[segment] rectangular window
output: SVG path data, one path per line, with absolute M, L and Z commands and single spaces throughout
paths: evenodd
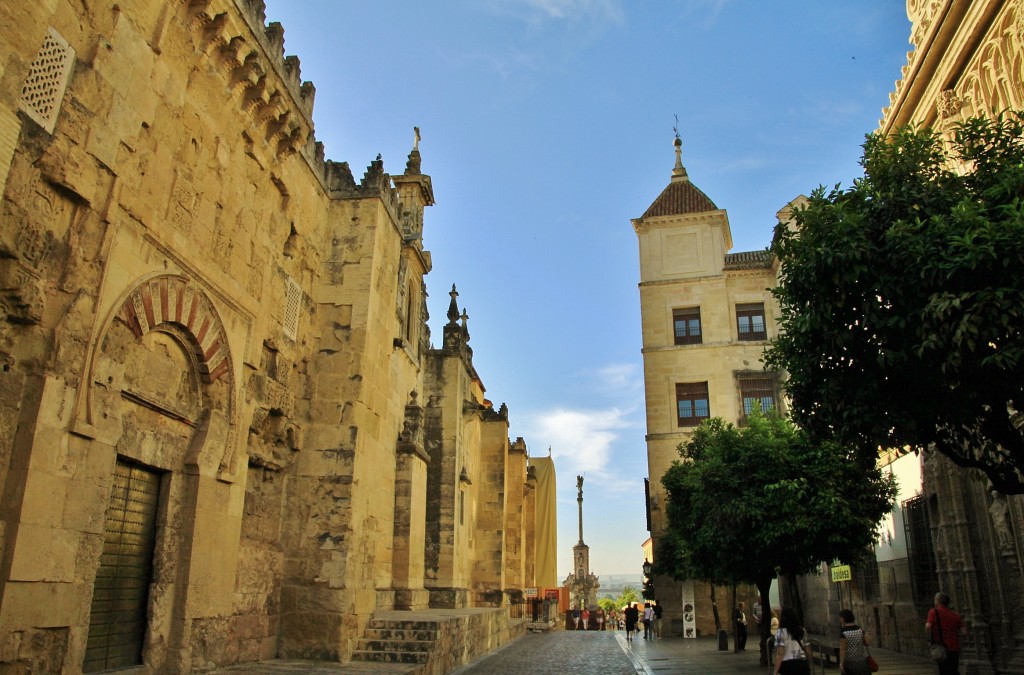
M 674 344 L 678 345 L 691 344 L 698 344 L 702 343 L 701 321 L 699 306 L 694 308 L 673 309 L 674 339 Z
M 676 383 L 678 425 L 682 427 L 697 426 L 702 420 L 710 418 L 708 386 L 707 382 L 698 383 Z
M 914 601 L 920 610 L 925 611 L 930 607 L 935 588 L 938 588 L 938 578 L 931 532 L 929 505 L 924 495 L 918 495 L 902 502 L 902 508 L 907 546 L 907 556 L 911 580 L 911 588 Z
M 767 340 L 765 315 L 763 303 L 736 304 L 736 314 L 739 340 Z
M 779 379 L 777 374 L 772 372 L 758 372 L 742 372 L 736 374 L 738 387 L 740 394 L 742 408 L 740 424 L 745 423 L 747 417 L 757 405 L 762 412 L 776 409 L 778 405 Z

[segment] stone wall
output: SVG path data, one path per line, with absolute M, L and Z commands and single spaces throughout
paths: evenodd
M 347 164 L 327 160 L 312 131 L 313 85 L 302 81 L 298 58 L 284 55 L 284 28 L 266 23 L 261 0 L 152 0 L 97 6 L 45 1 L 0 6 L 0 425 L 0 666 L 59 673 L 140 664 L 146 672 L 190 672 L 281 655 L 346 661 L 374 610 L 426 605 L 425 577 L 456 606 L 476 598 L 470 577 L 480 486 L 458 503 L 462 469 L 480 476 L 483 416 L 494 415 L 472 363 L 465 312 L 442 350 L 431 350 L 425 301 L 431 255 L 421 247 L 425 208 L 434 204 L 430 177 L 422 173 L 418 129 L 403 172 L 391 177 L 378 157 L 357 180 Z M 90 661 L 105 638 L 92 626 L 105 609 L 100 579 L 124 573 L 112 551 L 127 503 L 111 496 L 120 470 L 142 471 L 153 506 L 132 570 L 146 580 L 132 620 L 139 635 L 122 662 Z M 507 415 L 492 436 L 507 444 Z M 426 530 L 434 515 L 442 515 L 440 529 Z

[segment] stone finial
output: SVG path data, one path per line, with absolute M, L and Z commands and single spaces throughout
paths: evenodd
M 405 175 L 417 175 L 421 173 L 421 156 L 418 147 L 421 139 L 419 127 L 414 127 L 414 144 L 413 148 L 408 156 L 407 167 L 406 165 Z
M 449 321 L 444 327 L 444 349 L 452 351 L 458 351 L 464 349 L 468 349 L 466 345 L 467 337 L 464 326 L 459 325 L 460 314 L 458 310 L 456 299 L 459 296 L 454 283 L 449 294 L 451 298 L 447 314 Z
M 449 308 L 447 313 L 447 317 L 450 325 L 455 325 L 459 318 L 459 314 L 456 301 L 458 294 L 455 284 L 453 282 L 452 289 L 449 293 L 451 299 Z
M 681 152 L 682 142 L 677 130 L 674 141 L 675 159 L 675 164 L 672 173 L 673 180 L 687 180 L 688 176 L 681 160 Z
M 418 392 L 414 390 L 410 392 L 410 399 L 405 408 L 405 416 L 402 430 L 399 435 L 397 447 L 399 451 L 418 455 L 426 459 L 426 454 L 423 447 L 423 435 L 422 430 L 423 408 L 417 403 Z

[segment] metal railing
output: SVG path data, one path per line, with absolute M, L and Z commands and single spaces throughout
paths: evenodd
M 834 651 L 831 645 L 826 645 L 818 639 L 814 638 L 807 638 L 806 641 L 811 647 L 811 661 L 809 665 L 812 675 L 817 671 L 823 675 L 826 673 L 826 665 Z M 768 673 L 774 673 L 775 647 L 774 636 L 769 636 L 765 641 L 765 645 L 768 657 Z
M 515 620 L 519 620 L 527 618 L 527 602 L 521 599 L 517 601 L 510 601 L 508 606 L 509 612 L 509 618 Z

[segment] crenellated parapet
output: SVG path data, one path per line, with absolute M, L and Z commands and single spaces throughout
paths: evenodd
M 312 116 L 316 88 L 311 83 L 302 81 L 298 57 L 284 55 L 284 28 L 278 23 L 265 24 L 265 6 L 262 0 L 189 0 L 187 10 L 196 30 L 196 49 L 219 63 L 237 105 L 252 116 L 257 132 L 249 136 L 254 145 L 260 143 L 261 147 L 252 149 L 255 155 L 265 155 L 267 160 L 302 151 L 310 161 L 316 156 Z
M 361 181 L 357 184 L 347 162 L 326 161 L 323 144 L 315 140 L 313 117 L 315 87 L 310 81 L 302 81 L 299 57 L 284 53 L 285 31 L 279 22 L 266 23 L 265 3 L 261 0 L 188 0 L 187 10 L 194 23 L 197 50 L 219 63 L 234 102 L 255 121 L 256 133 L 249 133 L 252 156 L 265 165 L 284 156 L 300 153 L 332 198 L 380 197 L 396 220 L 401 212 L 398 195 L 379 155 L 368 166 Z

